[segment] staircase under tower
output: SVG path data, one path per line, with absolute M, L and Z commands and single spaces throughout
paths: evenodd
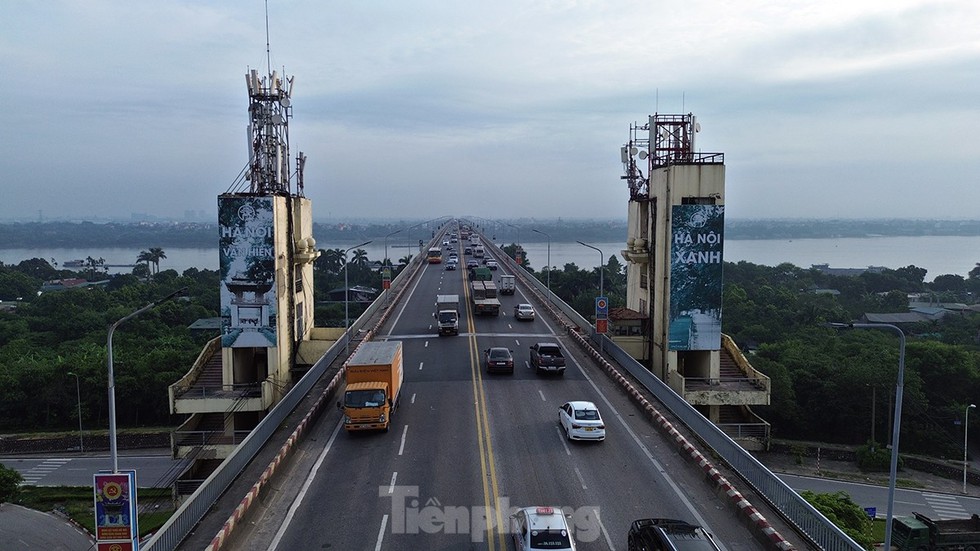
M 768 424 L 750 411 L 749 405 L 769 405 L 770 379 L 754 369 L 732 340 L 721 332 L 724 225 L 725 170 L 724 154 L 698 152 L 694 142 L 700 127 L 694 115 L 654 114 L 643 125 L 631 124 L 629 140 L 620 150 L 629 192 L 627 244 L 621 255 L 627 263 L 627 308 L 609 312 L 613 339 L 700 412 L 746 446 L 767 446 L 769 433 Z M 623 331 L 625 325 L 633 326 L 631 330 Z

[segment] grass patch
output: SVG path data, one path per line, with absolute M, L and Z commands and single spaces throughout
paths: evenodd
M 886 520 L 883 518 L 874 518 L 872 524 L 872 536 L 874 542 L 884 542 L 885 536 Z
M 94 488 L 68 486 L 58 487 L 36 486 L 22 486 L 18 494 L 11 502 L 43 512 L 58 511 L 68 516 L 91 533 L 95 533 Z M 141 513 L 138 518 L 140 532 L 141 536 L 156 530 L 166 522 L 173 513 L 170 488 L 139 488 L 138 493 L 139 504 L 159 504 L 159 509 L 149 513 Z

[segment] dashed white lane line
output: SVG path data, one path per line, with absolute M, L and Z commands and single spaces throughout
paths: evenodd
M 403 429 L 403 433 L 401 439 L 401 441 L 398 453 L 399 456 L 402 456 L 404 450 L 406 439 L 408 427 L 408 425 L 405 425 Z

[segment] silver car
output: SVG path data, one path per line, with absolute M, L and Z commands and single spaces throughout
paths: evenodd
M 515 305 L 514 310 L 514 318 L 518 320 L 528 320 L 533 321 L 535 318 L 535 311 L 532 305 L 525 303 Z

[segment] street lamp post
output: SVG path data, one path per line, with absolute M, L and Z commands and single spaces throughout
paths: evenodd
M 551 266 L 550 250 L 551 244 L 551 236 L 547 233 L 536 229 L 532 229 L 533 232 L 541 234 L 546 236 L 548 240 L 547 251 L 547 287 L 549 291 L 549 303 L 551 300 L 550 278 Z
M 899 363 L 895 399 L 895 409 L 893 419 L 889 484 L 884 549 L 891 549 L 891 540 L 893 523 L 894 501 L 897 478 L 897 467 L 899 455 L 899 441 L 901 421 L 902 402 L 904 389 L 905 336 L 900 328 L 892 324 L 876 323 L 830 323 L 830 327 L 839 328 L 872 329 L 892 331 L 897 334 L 899 341 Z
M 67 375 L 74 376 L 76 379 L 76 391 L 78 408 L 79 432 L 79 442 L 80 452 L 84 452 L 82 423 L 81 412 L 80 390 L 80 386 L 79 377 L 76 373 L 72 372 L 67 372 Z
M 388 269 L 390 274 L 390 267 L 392 264 L 388 257 L 388 248 L 387 243 L 388 237 L 392 236 L 401 232 L 404 229 L 400 229 L 385 235 L 384 240 L 384 246 L 385 248 L 383 265 L 381 270 Z M 385 289 L 385 303 L 386 305 L 390 304 L 390 289 Z
M 599 268 L 600 274 L 600 290 L 599 297 L 604 296 L 604 256 L 602 251 L 598 248 L 594 246 L 588 244 L 581 241 L 576 242 L 591 249 L 598 251 L 600 255 L 600 264 Z M 601 336 L 599 337 L 600 347 L 600 352 L 604 352 L 604 344 L 603 337 Z
M 517 241 L 516 245 L 517 249 L 515 251 L 515 261 L 518 254 L 518 252 L 522 251 L 520 240 L 520 227 L 516 225 L 507 223 L 507 225 L 517 230 L 516 237 L 517 235 Z M 519 265 L 522 265 L 522 262 L 518 262 Z
M 349 355 L 350 334 L 349 333 L 350 326 L 349 321 L 349 294 L 348 271 L 348 264 L 347 255 L 351 250 L 365 246 L 373 242 L 369 241 L 346 249 L 343 254 L 344 266 L 345 300 L 345 355 Z
M 108 393 L 109 419 L 109 429 L 110 451 L 113 473 L 118 473 L 118 461 L 116 428 L 115 393 L 112 338 L 116 328 L 125 322 L 159 305 L 185 293 L 188 288 L 184 287 L 157 301 L 152 302 L 120 319 L 111 325 L 108 331 L 107 344 Z
M 977 406 L 974 404 L 970 404 L 965 408 L 964 425 L 964 445 L 963 468 L 963 493 L 966 494 L 967 490 L 967 474 L 968 460 L 967 456 L 968 440 L 968 418 L 970 409 Z

